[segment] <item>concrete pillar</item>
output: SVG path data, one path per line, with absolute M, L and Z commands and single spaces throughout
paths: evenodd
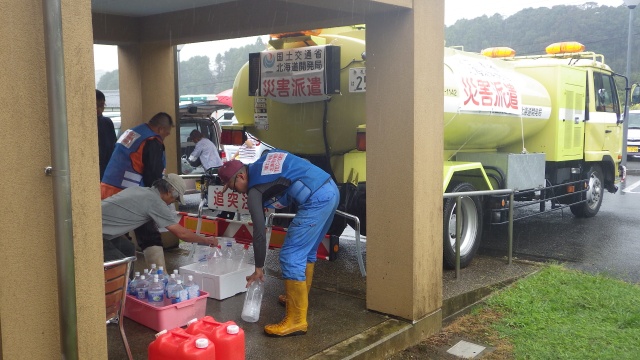
M 122 129 L 124 130 L 148 121 L 154 115 L 159 112 L 165 112 L 172 116 L 177 126 L 176 111 L 175 62 L 174 47 L 167 43 L 142 43 L 144 44 L 122 45 L 118 49 L 120 96 L 122 123 Z M 167 172 L 177 173 L 177 150 L 179 146 L 176 126 L 170 137 L 165 140 L 167 163 Z
M 1 83 L 0 92 L 0 151 L 0 186 L 3 190 L 4 211 L 0 217 L 0 245 L 1 283 L 0 309 L 2 345 L 0 359 L 48 359 L 60 357 L 60 320 L 58 314 L 58 296 L 52 186 L 53 178 L 45 176 L 44 169 L 51 164 L 46 70 L 41 0 L 9 0 L 0 2 L 0 21 L 3 25 L 0 34 Z M 80 359 L 98 359 L 107 357 L 104 303 L 104 277 L 102 269 L 99 180 L 92 41 L 91 3 L 83 0 L 64 0 L 62 4 L 62 26 L 64 50 L 64 74 L 56 74 L 59 80 L 65 82 L 69 143 L 70 170 L 73 237 L 63 241 L 73 241 L 74 247 L 76 293 L 64 296 L 76 296 L 78 349 Z
M 442 169 L 443 147 L 443 75 L 444 1 L 413 1 L 413 11 L 398 11 L 394 13 L 368 14 L 367 23 L 367 193 L 376 195 L 367 197 L 368 235 L 367 240 L 367 308 L 415 321 L 432 314 L 438 323 L 442 304 Z

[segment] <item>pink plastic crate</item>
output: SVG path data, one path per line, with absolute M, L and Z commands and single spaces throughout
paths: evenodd
M 185 301 L 175 304 L 171 304 L 166 300 L 167 305 L 161 307 L 152 305 L 145 301 L 142 301 L 128 294 L 125 305 L 124 316 L 130 319 L 157 331 L 173 329 L 177 327 L 185 326 L 189 320 L 196 318 L 201 318 L 205 316 L 206 308 L 206 302 L 209 294 L 205 291 L 200 290 L 201 295 L 198 298 Z

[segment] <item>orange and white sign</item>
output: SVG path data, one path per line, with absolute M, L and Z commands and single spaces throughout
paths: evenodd
M 209 186 L 208 195 L 208 209 L 232 212 L 238 212 L 242 214 L 249 214 L 247 199 L 247 195 L 237 192 L 229 190 L 222 192 L 223 186 L 215 185 Z

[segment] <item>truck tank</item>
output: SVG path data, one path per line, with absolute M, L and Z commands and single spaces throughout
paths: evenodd
M 543 129 L 551 114 L 551 103 L 549 94 L 539 82 L 516 71 L 512 62 L 489 58 L 482 55 L 446 48 L 445 52 L 444 67 L 445 86 L 444 91 L 444 137 L 445 153 L 449 155 L 458 151 L 493 149 L 519 142 Z M 326 106 L 323 101 L 299 104 L 286 104 L 267 99 L 269 130 L 261 130 L 254 127 L 254 97 L 248 96 L 249 72 L 246 63 L 237 76 L 234 84 L 233 99 L 234 110 L 239 123 L 247 127 L 250 132 L 271 145 L 298 154 L 311 155 L 326 154 L 323 136 L 323 118 Z M 349 69 L 353 67 L 366 67 L 361 55 L 365 52 L 364 30 L 354 30 L 338 34 L 324 32 L 317 37 L 326 44 L 341 46 L 341 69 L 340 78 L 341 94 L 333 96 L 327 104 L 327 140 L 333 155 L 345 153 L 356 148 L 356 127 L 365 123 L 365 92 L 349 93 Z M 286 43 L 288 48 L 305 47 L 305 42 Z M 389 119 L 389 121 L 401 121 L 401 119 Z
M 325 146 L 323 136 L 323 119 L 326 104 L 322 101 L 300 104 L 285 104 L 267 99 L 269 130 L 261 130 L 254 128 L 254 97 L 248 96 L 249 73 L 247 64 L 245 64 L 235 79 L 233 91 L 233 107 L 239 124 L 246 126 L 252 134 L 271 145 L 294 153 L 308 155 L 325 154 Z M 340 80 L 341 95 L 333 96 L 327 106 L 327 126 L 328 142 L 333 154 L 341 154 L 356 148 L 356 127 L 365 123 L 365 93 L 349 93 L 348 67 L 341 71 Z M 353 61 L 361 60 L 365 49 L 364 30 L 355 30 L 338 34 L 324 33 L 317 37 L 318 45 L 335 45 L 341 47 L 340 62 L 342 69 Z M 296 48 L 306 46 L 301 42 L 286 43 L 286 48 Z M 353 66 L 365 67 L 364 61 Z

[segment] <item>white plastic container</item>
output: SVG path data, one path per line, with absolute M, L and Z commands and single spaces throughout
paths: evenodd
M 258 280 L 252 282 L 246 294 L 242 312 L 241 317 L 244 321 L 249 322 L 257 322 L 260 314 L 261 304 L 262 299 L 264 290 L 264 285 L 262 281 Z
M 231 266 L 227 266 L 226 260 L 213 263 L 203 268 L 200 263 L 196 263 L 180 267 L 180 273 L 185 276 L 192 275 L 194 282 L 200 286 L 200 289 L 209 293 L 209 297 L 220 300 L 227 298 L 246 291 L 246 277 L 252 274 L 255 268 L 254 265 L 244 263 L 240 264 L 235 262 Z

